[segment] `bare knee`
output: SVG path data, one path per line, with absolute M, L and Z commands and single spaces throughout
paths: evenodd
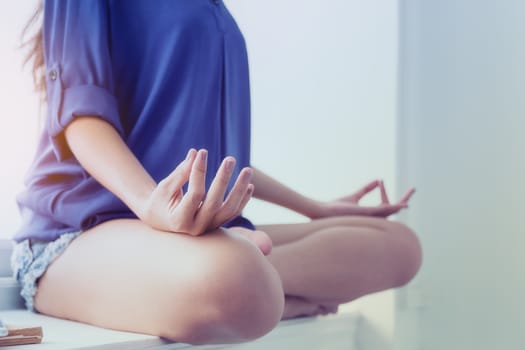
M 238 238 L 232 238 L 220 243 L 214 247 L 215 251 L 204 254 L 199 262 L 198 275 L 192 282 L 193 297 L 191 311 L 185 318 L 181 328 L 181 316 L 174 309 L 172 314 L 168 316 L 163 329 L 160 335 L 183 342 L 193 344 L 234 343 L 255 339 L 269 332 L 279 321 L 282 315 L 284 304 L 284 294 L 279 276 L 274 268 L 253 244 Z
M 395 256 L 398 268 L 398 274 L 395 276 L 394 287 L 400 287 L 408 283 L 415 277 L 421 266 L 422 262 L 422 250 L 420 242 L 417 236 L 410 228 L 403 224 L 398 222 L 390 222 L 391 229 L 389 233 L 390 237 L 394 240 Z

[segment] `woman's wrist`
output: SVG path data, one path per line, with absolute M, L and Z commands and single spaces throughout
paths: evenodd
M 134 191 L 133 196 L 127 199 L 126 203 L 131 211 L 142 221 L 147 222 L 150 215 L 149 210 L 150 206 L 149 204 L 150 198 L 156 186 L 155 182 L 151 180 L 151 183 L 145 185 L 139 190 Z
M 254 172 L 253 183 L 255 187 L 254 197 L 289 209 L 307 217 L 312 219 L 322 217 L 323 215 L 323 202 L 318 201 L 305 196 L 280 183 L 256 168 L 253 168 Z
M 307 217 L 311 219 L 315 219 L 323 217 L 323 206 L 321 201 L 316 200 L 306 197 L 305 196 L 303 207 L 301 211 L 297 211 L 299 212 Z

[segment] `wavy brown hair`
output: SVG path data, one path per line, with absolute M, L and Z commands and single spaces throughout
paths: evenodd
M 44 102 L 46 98 L 45 67 L 43 45 L 43 0 L 39 0 L 36 9 L 24 27 L 21 34 L 21 48 L 27 50 L 27 54 L 24 58 L 23 65 L 30 64 L 35 89 L 39 94 Z

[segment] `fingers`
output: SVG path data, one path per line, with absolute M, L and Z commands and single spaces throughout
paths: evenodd
M 168 176 L 159 182 L 158 187 L 167 198 L 171 198 L 175 194 L 179 194 L 182 187 L 189 179 L 191 169 L 197 153 L 195 149 L 190 149 L 187 154 L 185 160 L 178 165 Z
M 417 190 L 413 187 L 408 190 L 398 203 L 399 204 L 409 205 L 408 204 L 408 202 L 413 195 L 416 191 Z
M 375 180 L 367 184 L 352 195 L 353 198 L 357 201 L 358 201 L 364 197 L 364 196 L 372 191 L 379 186 L 380 186 L 380 182 L 379 180 Z
M 409 207 L 408 206 L 408 202 L 412 196 L 415 192 L 415 188 L 411 187 L 405 194 L 393 207 L 392 210 L 393 210 L 398 207 L 403 208 Z M 385 183 L 381 180 L 379 184 L 380 191 L 381 195 L 381 203 L 384 204 L 390 205 L 390 202 L 388 198 L 384 184 Z
M 401 199 L 398 203 L 394 204 L 390 204 L 383 181 L 380 181 L 379 187 L 381 194 L 381 205 L 374 207 L 365 207 L 363 206 L 359 207 L 360 214 L 363 215 L 382 217 L 387 217 L 391 215 L 395 214 L 404 209 L 408 207 L 408 202 L 415 192 L 415 188 L 410 188 Z
M 365 206 L 361 206 L 357 207 L 355 211 L 357 215 L 381 217 L 385 218 L 391 215 L 398 213 L 398 212 L 403 209 L 407 206 L 400 204 L 383 204 L 378 206 L 373 207 Z
M 232 175 L 235 164 L 235 159 L 232 157 L 226 157 L 223 161 L 214 179 L 213 180 L 209 190 L 203 203 L 197 214 L 196 221 L 198 226 L 204 228 L 208 227 L 209 223 L 220 209 L 223 203 L 225 194 Z
M 415 188 L 410 188 L 401 199 L 395 204 L 390 204 L 383 181 L 381 180 L 379 184 L 380 191 L 381 195 L 381 206 L 377 207 L 378 213 L 375 213 L 376 217 L 379 212 L 379 216 L 385 217 L 396 213 L 403 209 L 408 207 L 408 202 L 412 196 L 415 192 Z
M 193 222 L 196 213 L 201 205 L 205 195 L 205 181 L 207 165 L 207 151 L 202 149 L 197 152 L 194 160 L 189 177 L 188 191 L 181 200 L 179 208 L 182 217 L 189 221 Z
M 240 215 L 249 201 L 252 197 L 254 190 L 254 186 L 253 184 L 249 184 L 245 193 L 240 203 L 234 216 Z
M 379 185 L 381 196 L 381 202 L 384 204 L 388 204 L 390 203 L 387 195 L 383 180 L 382 179 L 379 183 Z
M 406 205 L 400 204 L 395 204 L 391 205 L 385 205 L 378 207 L 374 214 L 372 215 L 382 217 L 387 217 L 389 216 L 397 213 L 403 209 L 406 208 Z
M 244 168 L 240 173 L 233 187 L 219 210 L 216 214 L 214 219 L 211 224 L 216 227 L 221 225 L 236 216 L 240 214 L 240 213 L 253 194 L 253 184 L 251 184 L 251 180 L 253 172 L 251 168 Z
M 182 198 L 175 210 L 177 221 L 173 232 L 183 232 L 195 236 L 202 234 L 209 229 L 218 227 L 239 214 L 251 197 L 253 190 L 253 185 L 251 184 L 252 172 L 251 168 L 246 168 L 241 171 L 230 193 L 224 201 L 224 196 L 231 178 L 236 160 L 232 157 L 225 158 L 210 186 L 208 193 L 206 191 L 207 150 L 200 150 L 189 156 L 190 160 L 194 158 L 189 175 L 188 191 Z

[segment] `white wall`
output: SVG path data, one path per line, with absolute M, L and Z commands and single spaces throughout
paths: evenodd
M 286 2 L 274 0 L 258 1 L 228 0 L 229 5 L 246 37 L 250 57 L 253 101 L 253 162 L 257 166 L 307 194 L 328 199 L 350 192 L 371 179 L 379 176 L 384 177 L 387 185 L 394 185 L 394 131 L 396 101 L 397 23 L 397 2 L 393 0 L 357 1 L 346 0 Z M 260 222 L 288 221 L 295 217 L 287 213 L 257 206 L 250 214 Z
M 319 199 L 331 199 L 351 192 L 373 178 L 383 177 L 394 199 L 395 167 L 395 133 L 397 58 L 397 0 L 329 0 L 280 1 L 276 0 L 254 1 L 226 0 L 230 10 L 234 13 L 247 41 L 251 68 L 253 112 L 253 164 L 301 192 Z M 358 301 L 352 305 L 366 314 L 368 321 L 381 332 L 374 337 L 379 342 L 380 335 L 390 336 L 393 330 L 393 293 L 387 292 Z M 269 223 L 303 221 L 304 219 L 288 211 L 252 201 L 245 213 L 257 223 Z M 379 199 L 371 198 L 372 204 Z
M 403 0 L 401 4 L 401 42 L 399 152 L 399 185 L 415 184 L 420 190 L 406 219 L 422 234 L 424 254 L 423 268 L 416 282 L 404 293 L 399 294 L 398 349 L 450 350 L 459 349 L 525 349 L 525 309 L 525 226 L 523 219 L 525 188 L 524 132 L 525 128 L 525 2 L 518 0 L 491 1 L 485 0 L 451 0 L 429 1 Z
M 14 196 L 21 190 L 23 178 L 33 155 L 37 139 L 37 129 L 39 122 L 38 100 L 33 93 L 31 76 L 27 69 L 22 73 L 23 51 L 17 48 L 20 44 L 21 31 L 33 12 L 37 1 L 0 1 L 0 70 L 1 74 L 0 85 L 0 100 L 2 111 L 2 123 L 0 129 L 0 238 L 10 238 L 20 222 Z

